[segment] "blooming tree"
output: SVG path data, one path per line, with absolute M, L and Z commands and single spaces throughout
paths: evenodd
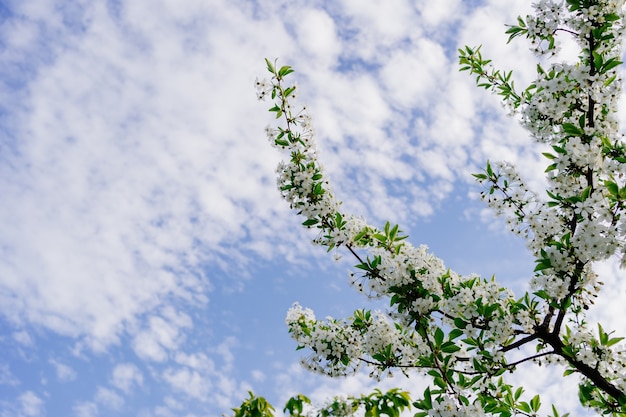
M 293 210 L 304 218 L 303 226 L 320 230 L 314 242 L 330 250 L 344 248 L 357 260 L 350 282 L 366 296 L 389 299 L 390 312 L 359 310 L 350 318 L 318 320 L 312 311 L 296 304 L 289 310 L 286 321 L 290 334 L 309 355 L 302 361 L 309 370 L 332 376 L 348 375 L 364 367 L 377 379 L 395 370 L 424 372 L 431 382 L 421 397 L 412 400 L 407 393 L 395 390 L 339 400 L 310 413 L 320 416 L 347 415 L 363 407 L 367 416 L 395 416 L 412 405 L 417 416 L 508 415 L 536 415 L 540 407 L 540 396 L 524 397 L 523 388 L 510 385 L 505 377 L 525 361 L 562 367 L 565 375 L 578 375 L 580 404 L 605 414 L 626 415 L 626 349 L 608 328 L 589 326 L 585 314 L 603 286 L 593 269 L 594 262 L 616 257 L 626 266 L 626 178 L 626 148 L 616 120 L 617 100 L 622 87 L 618 74 L 624 25 L 624 0 L 539 0 L 534 6 L 535 13 L 508 27 L 509 38 L 526 37 L 544 65 L 537 65 L 537 79 L 524 90 L 515 90 L 510 72 L 493 69 L 477 47 L 460 49 L 460 69 L 476 76 L 477 84 L 499 95 L 536 142 L 547 145 L 547 186 L 545 196 L 529 190 L 511 163 L 487 164 L 484 172 L 473 175 L 485 187 L 481 197 L 499 215 L 505 218 L 512 231 L 524 237 L 536 263 L 529 292 L 520 297 L 494 280 L 455 273 L 424 246 L 412 246 L 397 225 L 387 223 L 381 230 L 359 217 L 344 213 L 330 186 L 318 158 L 311 119 L 305 109 L 294 109 L 292 102 L 297 88 L 286 80 L 293 68 L 266 61 L 272 79 L 257 81 L 258 99 L 270 98 L 275 103 L 270 110 L 283 124 L 266 130 L 272 144 L 290 156 L 278 166 L 278 188 Z M 580 49 L 577 63 L 552 63 L 561 35 L 575 39 Z M 272 406 L 254 395 L 235 410 L 235 416 L 272 415 Z M 293 416 L 302 415 L 307 398 L 300 395 L 289 400 L 284 410 Z M 551 414 L 558 417 L 557 407 L 553 404 Z

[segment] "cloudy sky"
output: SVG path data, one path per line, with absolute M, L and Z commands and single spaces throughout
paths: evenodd
M 534 267 L 521 241 L 504 233 L 478 200 L 470 173 L 479 171 L 487 159 L 513 161 L 532 185 L 540 188 L 544 161 L 526 135 L 489 94 L 474 87 L 474 80 L 458 70 L 456 50 L 464 45 L 481 46 L 497 65 L 515 70 L 518 86 L 530 82 L 536 64 L 523 40 L 506 46 L 505 25 L 530 11 L 527 0 L 338 0 L 0 0 L 0 390 L 0 417 L 74 416 L 218 416 L 235 406 L 252 390 L 278 404 L 299 390 L 320 401 L 339 393 L 355 393 L 375 386 L 364 374 L 338 381 L 309 375 L 298 365 L 299 355 L 284 326 L 284 314 L 295 300 L 321 315 L 346 316 L 366 302 L 351 292 L 345 276 L 352 262 L 346 255 L 339 263 L 309 242 L 314 235 L 301 228 L 275 190 L 274 169 L 281 157 L 268 143 L 263 128 L 273 121 L 265 103 L 255 100 L 254 77 L 265 76 L 264 57 L 295 66 L 301 102 L 307 104 L 314 119 L 322 161 L 345 208 L 381 226 L 387 220 L 402 224 L 415 244 L 426 243 L 456 271 L 497 277 L 521 293 Z M 550 375 L 538 376 L 531 366 L 519 372 L 531 392 L 559 393 L 574 408 L 576 393 L 551 384 Z M 611 321 L 625 288 L 616 284 L 610 301 L 597 314 Z M 384 388 L 399 384 L 418 391 L 425 382 L 417 377 L 383 382 Z M 619 272 L 609 263 L 601 268 L 609 285 Z

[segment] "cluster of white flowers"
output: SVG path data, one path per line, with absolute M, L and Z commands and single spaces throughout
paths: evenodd
M 360 363 L 355 360 L 361 355 L 361 338 L 359 332 L 352 328 L 349 323 L 329 318 L 324 321 L 317 321 L 311 309 L 304 309 L 296 302 L 287 313 L 286 323 L 293 338 L 298 342 L 299 346 L 308 347 L 314 352 L 301 363 L 311 371 L 334 376 L 344 375 L 355 372 Z
M 598 338 L 582 324 L 577 327 L 574 331 L 567 330 L 567 344 L 574 353 L 575 359 L 594 369 L 597 369 L 623 391 L 626 390 L 626 378 L 624 378 L 624 370 L 626 367 L 626 345 L 617 343 L 623 338 L 612 339 L 609 334 L 605 333 Z M 605 332 L 600 326 L 600 333 Z
M 610 350 L 603 353 L 603 361 L 599 363 L 598 369 L 611 380 L 615 384 L 617 388 L 623 392 L 626 391 L 626 378 L 624 378 L 624 371 L 626 368 L 626 345 L 621 344 Z
M 433 402 L 432 409 L 428 411 L 428 416 L 433 417 L 478 417 L 485 416 L 485 412 L 480 405 L 475 403 L 467 405 L 459 404 L 458 399 L 449 395 L 445 395 L 440 398 L 440 401 Z
M 572 106 L 577 106 L 582 111 L 586 111 L 588 105 L 586 93 L 586 87 L 593 84 L 594 77 L 589 76 L 589 68 L 581 65 L 571 65 L 564 63 L 555 63 L 549 68 L 539 74 L 535 82 L 536 88 L 531 102 L 526 103 L 522 110 L 522 125 L 531 132 L 538 141 L 547 142 L 559 137 L 558 132 L 554 128 L 554 124 L 563 121 Z
M 317 320 L 313 312 L 296 304 L 289 310 L 286 321 L 291 335 L 301 347 L 308 347 L 312 353 L 302 361 L 305 367 L 313 371 L 335 376 L 348 374 L 357 370 L 364 359 L 371 363 L 378 361 L 380 366 L 374 368 L 373 375 L 380 377 L 382 371 L 391 367 L 409 367 L 417 365 L 420 357 L 428 356 L 438 327 L 430 324 L 425 334 L 411 330 L 419 318 L 437 315 L 441 325 L 454 325 L 454 318 L 461 318 L 466 322 L 465 333 L 472 338 L 479 331 L 486 334 L 483 348 L 491 351 L 493 362 L 502 360 L 497 347 L 512 336 L 516 323 L 534 321 L 533 312 L 525 312 L 520 320 L 509 309 L 515 301 L 513 294 L 491 281 L 472 276 L 463 277 L 447 268 L 442 260 L 430 253 L 425 245 L 415 247 L 406 242 L 387 242 L 381 238 L 387 232 L 367 224 L 363 218 L 341 214 L 328 184 L 323 178 L 323 169 L 318 160 L 309 116 L 304 111 L 293 117 L 286 97 L 278 97 L 282 100 L 276 108 L 282 109 L 287 120 L 287 127 L 276 129 L 268 127 L 266 133 L 273 145 L 290 153 L 291 160 L 279 164 L 277 184 L 283 196 L 298 213 L 309 219 L 319 220 L 308 225 L 320 227 L 320 234 L 313 242 L 330 247 L 346 246 L 367 251 L 369 260 L 377 260 L 365 274 L 363 291 L 374 297 L 398 295 L 404 294 L 403 308 L 386 314 L 377 311 L 365 328 L 355 329 L 351 320 Z M 279 85 L 258 82 L 258 97 L 262 99 L 271 95 L 273 90 L 283 91 Z M 470 355 L 462 345 L 450 352 L 453 356 L 463 354 L 466 362 L 469 356 L 480 356 L 476 350 Z M 513 194 L 521 188 L 510 187 Z M 475 305 L 478 299 L 482 300 L 481 306 Z M 392 325 L 391 318 L 400 325 Z M 417 293 L 413 294 L 411 289 L 419 289 Z M 521 201 L 521 196 L 512 196 Z
M 424 245 L 415 247 L 408 243 L 404 243 L 397 253 L 380 247 L 374 247 L 370 249 L 371 256 L 379 258 L 380 262 L 376 267 L 378 274 L 376 279 L 370 279 L 368 283 L 370 291 L 377 296 L 387 295 L 393 292 L 392 288 L 410 285 L 420 285 L 432 294 L 440 294 L 442 290 L 438 280 L 448 271 L 441 259 L 428 252 L 428 247 Z
M 260 79 L 257 77 L 254 84 L 255 88 L 257 91 L 257 99 L 260 100 L 265 100 L 266 96 L 270 94 L 272 90 L 270 85 L 267 79 Z
M 540 205 L 540 200 L 536 194 L 527 188 L 513 165 L 507 162 L 499 162 L 495 164 L 495 171 L 481 180 L 481 182 L 490 181 L 492 184 L 489 192 L 481 192 L 481 198 L 494 210 L 497 215 L 505 216 L 511 232 L 518 234 L 525 238 L 529 238 L 530 228 L 533 223 L 529 223 L 523 220 L 527 215 L 533 213 Z
M 516 302 L 512 291 L 503 288 L 495 281 L 486 281 L 474 276 L 469 281 L 472 285 L 461 286 L 459 291 L 454 295 L 443 299 L 440 303 L 441 310 L 445 313 L 445 317 L 460 317 L 469 322 L 466 332 L 469 336 L 475 336 L 478 330 L 488 331 L 490 336 L 484 345 L 484 349 L 493 350 L 494 356 L 499 347 L 514 334 L 515 328 L 514 324 L 516 317 L 510 312 L 510 306 Z M 485 315 L 485 308 L 493 310 L 493 314 Z
M 312 119 L 304 107 L 299 113 L 293 114 L 291 102 L 295 97 L 295 84 L 287 89 L 291 92 L 288 97 L 280 84 L 257 79 L 255 85 L 257 89 L 257 99 L 263 100 L 270 96 L 277 96 L 281 99 L 273 110 L 279 114 L 285 114 L 287 121 L 287 126 L 283 129 L 277 129 L 267 126 L 266 133 L 272 145 L 290 153 L 291 157 L 290 162 L 281 162 L 277 168 L 277 185 L 284 199 L 289 202 L 291 206 L 308 219 L 316 219 L 323 222 L 339 210 L 339 202 L 335 199 L 328 183 L 324 178 L 324 170 L 317 157 Z
M 354 242 L 354 238 L 364 231 L 368 230 L 369 226 L 362 216 L 349 215 L 344 219 L 345 223 L 341 227 L 335 226 L 325 231 L 320 232 L 319 236 L 313 241 L 316 244 L 323 246 L 335 247 L 346 246 L 358 246 L 358 242 Z
M 535 11 L 535 15 L 528 16 L 526 23 L 528 34 L 528 38 L 532 41 L 534 52 L 541 54 L 548 52 L 554 53 L 558 50 L 557 45 L 546 45 L 546 43 L 555 42 L 553 38 L 557 30 L 560 26 L 563 18 L 562 7 L 562 1 L 545 0 L 541 0 L 533 4 Z
M 380 354 L 388 356 L 388 367 L 409 367 L 415 365 L 419 356 L 427 353 L 427 349 L 414 331 L 403 332 L 391 322 L 387 315 L 379 311 L 374 312 L 369 320 L 357 327 L 352 320 L 338 320 L 328 316 L 324 321 L 316 320 L 314 313 L 309 309 L 303 308 L 296 302 L 288 311 L 286 322 L 292 337 L 298 342 L 299 346 L 305 346 L 311 349 L 313 353 L 302 361 L 306 368 L 312 371 L 333 376 L 344 375 L 355 372 L 359 367 L 360 363 L 357 359 L 366 357 L 371 358 Z M 374 374 L 380 376 L 383 369 L 375 369 Z
M 364 335 L 362 343 L 362 351 L 371 357 L 387 349 L 391 352 L 394 357 L 395 366 L 414 366 L 419 356 L 428 352 L 422 341 L 415 332 L 402 332 L 390 322 L 389 318 L 380 311 L 376 311 L 373 315 L 372 321 Z
M 568 23 L 570 28 L 578 33 L 581 38 L 588 37 L 594 27 L 589 22 L 596 22 L 601 24 L 606 22 L 606 16 L 611 14 L 621 16 L 623 12 L 624 0 L 600 0 L 595 2 L 588 7 L 581 7 L 576 15 L 571 18 Z
M 548 168 L 548 199 L 544 201 L 527 191 L 517 175 L 506 165 L 498 165 L 497 172 L 485 175 L 482 182 L 491 187 L 483 196 L 490 206 L 507 218 L 512 230 L 526 237 L 528 245 L 537 258 L 536 274 L 531 281 L 531 288 L 554 306 L 561 302 L 570 307 L 555 315 L 546 308 L 543 313 L 555 321 L 542 323 L 560 327 L 565 315 L 580 326 L 584 322 L 584 313 L 596 296 L 601 286 L 592 268 L 592 262 L 606 259 L 616 253 L 623 254 L 622 262 L 626 267 L 624 221 L 621 191 L 624 187 L 624 137 L 618 131 L 616 112 L 622 82 L 614 69 L 621 56 L 621 40 L 624 34 L 624 1 L 600 1 L 590 7 L 584 7 L 584 3 L 567 2 L 578 7 L 569 14 L 559 3 L 543 1 L 536 4 L 537 10 L 542 11 L 542 17 L 527 19 L 529 36 L 544 41 L 561 29 L 576 37 L 583 51 L 579 64 L 555 63 L 545 70 L 541 69 L 531 92 L 519 106 L 523 124 L 537 142 L 549 145 L 553 151 L 547 154 L 551 164 Z M 572 359 L 600 371 L 604 378 L 623 392 L 626 379 L 626 364 L 623 347 L 603 346 L 595 335 L 583 328 L 568 338 L 566 344 L 575 355 Z M 516 322 L 529 334 L 541 325 L 535 312 L 523 310 L 516 315 Z M 603 39 L 598 39 L 597 28 L 610 21 L 610 25 L 603 27 Z M 549 327 L 551 332 L 561 328 Z
M 582 3 L 573 13 L 566 12 L 562 2 L 540 1 L 535 4 L 537 16 L 527 18 L 528 36 L 533 39 L 546 39 L 562 29 L 576 38 L 589 58 L 583 56 L 579 64 L 555 63 L 545 70 L 541 69 L 531 94 L 521 105 L 522 124 L 538 142 L 550 145 L 554 151 L 548 155 L 552 162 L 548 172 L 550 200 L 542 201 L 535 195 L 528 192 L 510 166 L 499 165 L 498 174 L 490 176 L 486 182 L 493 184 L 490 193 L 483 193 L 484 198 L 497 213 L 505 215 L 512 230 L 527 238 L 528 246 L 537 257 L 543 259 L 539 274 L 533 281 L 533 289 L 544 290 L 552 297 L 559 300 L 572 295 L 570 283 L 573 276 L 580 273 L 581 267 L 589 262 L 606 259 L 617 252 L 625 253 L 622 221 L 617 211 L 623 208 L 612 203 L 604 181 L 622 177 L 624 164 L 606 157 L 606 142 L 618 148 L 623 145 L 623 137 L 617 132 L 616 109 L 621 85 L 613 68 L 617 63 L 605 66 L 620 56 L 623 31 L 624 1 L 600 1 L 586 9 Z M 609 21 L 614 23 L 604 30 L 606 43 L 593 40 L 592 28 Z
M 592 219 L 580 222 L 577 230 L 571 241 L 576 257 L 583 262 L 596 261 L 607 259 L 614 253 L 619 242 L 616 235 L 617 231 L 609 224 Z
M 303 225 L 320 229 L 315 243 L 330 248 L 346 247 L 357 257 L 360 276 L 351 275 L 354 286 L 371 297 L 390 297 L 393 311 L 386 313 L 376 312 L 364 322 L 358 318 L 317 320 L 312 311 L 295 304 L 288 312 L 286 321 L 293 339 L 312 352 L 303 362 L 308 369 L 334 376 L 355 372 L 363 362 L 373 365 L 375 377 L 392 367 L 428 368 L 447 377 L 450 372 L 481 374 L 482 379 L 472 382 L 474 394 L 491 385 L 494 375 L 508 367 L 505 353 L 536 339 L 544 349 L 553 342 L 555 356 L 574 355 L 563 362 L 584 364 L 600 371 L 603 378 L 623 390 L 626 385 L 626 356 L 624 348 L 600 343 L 594 335 L 584 329 L 563 339 L 569 351 L 551 339 L 562 335 L 564 320 L 584 322 L 584 313 L 601 287 L 591 263 L 626 251 L 624 243 L 626 236 L 626 179 L 623 174 L 626 158 L 626 145 L 618 130 L 615 114 L 621 84 L 614 68 L 620 55 L 625 1 L 599 0 L 596 5 L 585 8 L 582 2 L 569 10 L 563 1 L 541 0 L 534 5 L 537 12 L 520 27 L 534 43 L 538 53 L 556 50 L 553 37 L 561 31 L 578 39 L 582 52 L 579 64 L 555 63 L 544 69 L 539 67 L 537 81 L 518 99 L 522 123 L 537 142 L 550 146 L 547 197 L 531 192 L 510 163 L 488 164 L 486 174 L 476 175 L 489 189 L 481 195 L 498 214 L 505 216 L 512 231 L 524 237 L 538 264 L 530 284 L 534 293 L 519 300 L 495 281 L 473 276 L 462 276 L 450 270 L 424 246 L 412 246 L 388 223 L 383 230 L 367 224 L 363 218 L 341 213 L 318 159 L 311 119 L 305 109 L 295 114 L 290 103 L 296 87 L 283 87 L 285 71 L 274 69 L 272 81 L 256 80 L 258 99 L 270 97 L 278 101 L 272 111 L 285 118 L 286 125 L 277 129 L 269 127 L 265 130 L 272 144 L 291 156 L 277 168 L 279 191 L 295 211 L 307 218 Z M 484 410 L 459 399 L 458 381 L 446 380 L 449 395 L 439 395 L 428 413 L 433 416 L 482 415 Z M 601 32 L 602 39 L 595 39 L 598 26 L 610 22 Z M 547 358 L 552 364 L 560 361 Z

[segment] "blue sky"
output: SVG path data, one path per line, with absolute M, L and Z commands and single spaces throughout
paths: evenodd
M 334 395 L 360 392 L 376 385 L 363 374 L 336 381 L 308 374 L 298 366 L 299 355 L 284 326 L 285 312 L 294 301 L 315 309 L 319 316 L 345 316 L 365 303 L 347 285 L 348 255 L 339 262 L 309 243 L 314 234 L 301 228 L 275 190 L 274 169 L 281 157 L 268 144 L 263 128 L 273 121 L 265 103 L 255 101 L 254 77 L 265 76 L 263 59 L 277 57 L 296 68 L 301 102 L 307 104 L 314 118 L 321 157 L 345 210 L 363 215 L 373 223 L 399 222 L 415 244 L 424 243 L 458 272 L 495 275 L 520 293 L 534 268 L 520 240 L 506 234 L 477 199 L 470 173 L 479 171 L 487 159 L 513 161 L 534 188 L 542 186 L 543 162 L 533 144 L 493 97 L 473 86 L 473 80 L 456 69 L 457 47 L 483 44 L 483 51 L 503 67 L 514 69 L 520 86 L 532 80 L 535 62 L 523 41 L 506 46 L 505 24 L 528 12 L 528 1 L 394 0 L 289 1 L 213 0 L 5 0 L 0 2 L 0 371 L 0 417 L 73 416 L 218 416 L 237 405 L 250 389 L 278 404 L 299 390 L 321 401 Z M 519 378 L 552 399 L 575 382 L 554 386 L 554 374 L 521 369 Z M 616 324 L 624 284 L 617 284 L 596 316 Z M 382 387 L 400 386 L 419 392 L 423 378 L 383 380 Z M 600 266 L 609 285 L 619 276 L 614 264 Z M 565 391 L 566 402 L 576 404 L 575 390 Z

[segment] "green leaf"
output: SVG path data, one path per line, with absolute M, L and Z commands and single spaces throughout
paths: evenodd
M 545 300 L 549 300 L 551 298 L 545 290 L 539 290 L 533 293 L 533 294 Z
M 581 7 L 581 0 L 567 0 L 567 4 L 570 6 L 569 9 L 572 12 L 580 9 Z
M 284 97 L 289 97 L 293 91 L 294 91 L 296 87 L 294 86 L 287 88 L 284 93 Z
M 531 408 L 527 402 L 520 402 L 518 405 L 518 409 L 524 412 L 525 413 L 531 413 Z
M 557 169 L 557 164 L 552 164 L 550 165 L 546 168 L 544 172 L 549 172 L 553 170 Z
M 579 385 L 579 398 L 582 404 L 586 404 L 587 403 L 591 400 L 592 396 L 593 387 L 589 384 L 585 383 L 583 383 Z
M 295 71 L 289 66 L 285 65 L 286 66 L 281 67 L 278 72 L 279 77 L 283 77 Z
M 387 240 L 385 235 L 378 233 L 375 234 L 374 233 L 372 237 L 379 241 L 379 242 L 383 243 Z
M 510 41 L 516 37 L 517 37 L 527 33 L 527 29 L 526 24 L 522 18 L 518 16 L 517 21 L 518 19 L 518 26 L 512 25 L 508 25 L 507 24 L 508 28 L 505 33 L 510 35 L 507 41 L 507 43 L 512 42 Z
M 303 404 L 305 403 L 309 404 L 311 403 L 309 398 L 299 393 L 298 395 L 290 398 L 283 409 L 283 412 L 289 412 L 289 416 L 290 415 L 294 417 L 298 417 L 302 415 L 303 409 Z
M 371 271 L 372 268 L 366 263 L 361 263 L 356 265 L 355 266 L 355 267 L 366 271 Z
M 536 267 L 534 268 L 534 272 L 542 271 L 551 267 L 551 264 L 549 260 L 547 259 L 540 259 L 542 260 L 538 260 L 537 263 Z
M 454 324 L 457 328 L 461 329 L 465 329 L 467 325 L 467 322 L 460 318 L 455 318 L 454 320 Z
M 608 86 L 616 80 L 617 76 L 617 74 L 615 74 L 612 76 L 604 82 L 604 86 L 606 87 Z
M 535 412 L 539 411 L 540 407 L 540 397 L 541 396 L 537 395 L 533 397 L 530 402 L 531 409 Z
M 461 349 L 460 347 L 455 344 L 453 344 L 455 343 L 450 341 L 442 344 L 441 347 L 442 352 L 448 354 L 460 351 Z
M 312 219 L 308 219 L 301 224 L 304 226 L 309 227 L 314 225 L 320 222 L 319 221 L 317 218 L 310 218 Z
M 564 132 L 571 136 L 582 136 L 584 132 L 577 126 L 571 123 L 563 123 L 562 128 Z
M 615 182 L 609 181 L 608 180 L 604 182 L 604 184 L 607 189 L 612 196 L 618 196 L 619 194 L 619 190 L 618 186 Z
M 487 162 L 486 169 L 487 174 L 490 178 L 494 176 L 493 173 L 493 171 L 490 162 Z
M 609 335 L 605 332 L 604 331 L 600 323 L 598 323 L 598 332 L 601 345 L 605 346 L 604 345 L 608 342 L 608 337 Z
M 389 236 L 392 241 L 394 241 L 397 235 L 399 230 L 399 226 L 397 225 L 395 225 L 391 230 L 389 233 Z
M 435 331 L 434 337 L 435 339 L 435 345 L 439 347 L 440 346 L 442 345 L 444 338 L 444 333 L 442 329 L 438 327 L 437 328 Z
M 600 70 L 603 64 L 603 56 L 595 51 L 593 53 L 593 58 L 594 58 L 593 62 L 596 69 Z
M 601 69 L 600 73 L 605 73 L 614 68 L 622 64 L 622 61 L 620 61 L 615 58 L 611 58 L 611 59 L 604 63 L 604 64 Z
M 452 329 L 449 334 L 448 337 L 449 340 L 453 340 L 459 337 L 464 334 L 462 330 L 458 329 Z
M 437 386 L 443 390 L 447 389 L 447 385 L 443 378 L 439 377 L 433 379 L 433 383 Z
M 620 20 L 620 16 L 616 14 L 612 13 L 610 14 L 608 14 L 604 15 L 604 19 L 609 22 L 616 21 Z
M 624 340 L 624 337 L 618 337 L 614 338 L 610 338 L 606 343 L 606 346 L 609 347 L 614 345 Z
M 274 65 L 268 60 L 270 59 L 265 58 L 265 63 L 266 61 L 268 71 L 273 74 L 275 74 L 275 70 Z

